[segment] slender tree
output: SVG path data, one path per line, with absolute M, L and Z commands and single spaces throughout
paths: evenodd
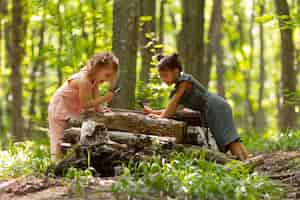
M 252 6 L 250 20 L 250 25 L 248 35 L 249 33 L 249 39 L 250 51 L 248 61 L 249 59 L 249 66 L 248 68 L 244 70 L 243 75 L 244 73 L 245 91 L 245 110 L 244 114 L 246 130 L 249 134 L 250 131 L 250 127 L 253 125 L 254 119 L 254 111 L 252 106 L 251 97 L 250 99 L 251 93 L 251 83 L 252 85 L 251 79 L 251 75 L 253 67 L 254 57 L 254 44 L 253 29 L 254 25 L 255 7 L 255 0 L 252 0 Z M 242 22 L 241 22 L 239 23 L 244 23 Z
M 164 38 L 164 30 L 165 18 L 164 20 L 165 14 L 165 8 L 166 0 L 160 0 L 160 4 L 159 21 L 159 42 L 162 46 L 163 47 L 159 49 L 160 54 L 161 53 L 163 52 Z
M 8 6 L 8 0 L 4 2 L 6 2 L 6 7 L 4 4 L 4 9 L 8 20 L 4 24 L 4 32 L 5 50 L 5 56 L 6 60 L 5 64 L 7 67 L 11 67 L 10 58 L 12 46 L 11 43 L 11 39 L 12 35 L 11 33 L 12 29 L 11 25 L 12 27 L 11 17 L 9 17 L 10 11 L 9 13 Z M 5 111 L 4 112 L 7 118 L 11 121 L 12 115 L 11 116 L 12 110 L 12 106 L 10 105 L 11 101 L 10 97 L 9 99 L 10 93 L 10 89 L 7 89 L 5 92 L 5 103 L 4 107 Z M 9 88 L 9 84 L 4 84 L 6 83 L 2 84 L 7 86 L 5 87 Z M 7 82 L 9 82 L 8 80 Z M 9 126 L 8 128 L 10 128 Z
M 113 38 L 112 47 L 113 51 L 120 60 L 120 78 L 117 84 L 122 88 L 120 94 L 115 97 L 115 101 L 111 105 L 123 108 L 133 108 L 135 105 L 135 95 L 136 73 L 137 40 L 138 34 L 138 12 L 139 0 L 123 1 L 125 0 L 114 0 L 113 5 Z
M 209 40 L 208 44 L 206 46 L 206 54 L 205 58 L 206 58 L 205 74 L 207 74 L 203 77 L 205 78 L 202 83 L 206 86 L 208 87 L 210 76 L 211 69 L 212 67 L 213 57 L 216 53 L 218 51 L 217 46 L 217 35 L 218 37 L 221 31 L 222 11 L 222 0 L 214 0 L 213 3 L 213 7 L 211 15 L 209 30 L 208 38 Z
M 13 136 L 16 141 L 22 140 L 24 136 L 24 126 L 22 112 L 22 108 L 23 102 L 22 97 L 23 81 L 21 73 L 21 69 L 23 57 L 25 52 L 24 44 L 24 40 L 27 26 L 26 22 L 24 18 L 25 14 L 24 10 L 25 6 L 25 1 L 21 0 L 13 0 L 12 5 L 12 16 L 11 39 L 10 43 L 11 47 L 9 54 L 11 69 L 12 67 L 11 76 L 11 81 L 12 103 L 12 122 L 13 122 L 11 127 Z
M 94 53 L 97 46 L 97 20 L 96 16 L 97 8 L 96 0 L 92 0 L 91 2 L 92 8 L 92 48 L 90 54 L 93 54 Z
M 224 50 L 222 44 L 222 40 L 223 36 L 222 31 L 223 15 L 222 17 L 223 9 L 223 1 L 221 0 L 215 0 L 214 3 L 215 4 L 220 4 L 219 7 L 216 18 L 216 22 L 218 25 L 216 29 L 216 34 L 215 51 L 216 57 L 217 85 L 217 91 L 219 96 L 225 97 L 225 93 L 224 76 L 225 71 L 224 60 Z
M 88 38 L 88 36 L 86 30 L 86 22 L 85 24 L 86 19 L 85 12 L 84 12 L 82 7 L 83 5 L 83 4 L 82 0 L 78 0 L 79 7 L 78 7 L 80 15 L 81 32 L 82 37 L 87 40 Z
M 63 79 L 63 74 L 62 70 L 63 64 L 62 59 L 63 41 L 64 36 L 63 31 L 63 22 L 61 10 L 60 11 L 62 4 L 62 0 L 58 0 L 57 5 L 57 9 L 58 27 L 58 39 L 57 62 L 57 69 L 58 85 L 59 87 L 62 83 Z
M 300 46 L 298 43 L 298 48 L 296 48 L 296 59 L 297 71 L 297 75 L 300 71 Z M 297 0 L 297 11 L 299 17 L 300 15 L 300 0 Z
M 265 114 L 263 108 L 262 103 L 264 95 L 265 83 L 265 44 L 264 31 L 264 27 L 262 23 L 260 23 L 259 26 L 259 43 L 260 47 L 259 66 L 259 83 L 258 102 L 258 109 L 256 113 L 255 122 L 256 127 L 255 128 L 258 133 L 263 131 L 266 124 Z M 264 14 L 265 8 L 264 1 L 261 1 L 259 5 L 260 11 L 260 16 L 263 16 Z
M 45 10 L 46 0 L 43 0 L 42 4 L 42 15 L 40 28 L 38 34 L 39 40 L 37 54 L 35 61 L 33 64 L 32 70 L 29 78 L 32 84 L 30 100 L 29 107 L 29 113 L 30 117 L 28 127 L 28 136 L 30 136 L 32 131 L 33 119 L 36 115 L 36 105 L 37 87 L 36 80 L 38 71 L 40 71 L 41 65 L 44 65 L 43 51 L 44 47 L 44 39 L 46 23 L 45 22 L 45 14 L 46 14 Z
M 141 35 L 140 33 L 141 50 L 142 66 L 140 74 L 140 80 L 144 82 L 148 82 L 150 69 L 151 65 L 152 56 L 155 54 L 154 48 L 155 42 L 155 20 L 156 20 L 155 16 L 155 11 L 156 1 L 150 0 L 140 0 L 140 12 L 141 18 L 146 18 L 140 22 L 141 24 Z
M 88 41 L 88 35 L 86 29 L 86 17 L 85 13 L 83 9 L 83 3 L 85 3 L 81 0 L 78 0 L 78 10 L 80 14 L 80 18 L 81 34 L 82 38 L 86 41 Z M 88 53 L 88 49 L 85 43 L 84 48 L 84 52 L 87 53 Z
M 200 81 L 205 83 L 206 75 L 206 71 L 204 63 L 204 14 L 205 0 L 182 0 L 182 29 L 179 35 L 179 43 L 178 45 L 179 49 L 179 53 L 181 57 L 182 62 L 186 72 L 191 74 L 195 76 Z
M 4 67 L 6 64 L 6 57 L 7 57 L 6 53 L 5 44 L 4 44 L 1 42 L 5 40 L 6 28 L 7 30 L 7 25 L 3 23 L 1 19 L 5 19 L 7 17 L 8 13 L 8 2 L 7 0 L 3 0 L 1 1 L 0 2 L 0 75 L 3 76 L 3 71 Z M 1 101 L 0 104 L 0 132 L 4 134 L 4 115 L 5 113 L 3 101 L 4 100 L 3 96 L 0 96 Z M 1 89 L 2 90 L 6 89 L 4 87 L 3 80 L 0 81 Z M 6 138 L 6 135 L 4 135 L 0 137 L 2 138 Z
M 276 13 L 280 16 L 286 16 L 283 18 L 279 18 L 280 33 L 281 43 L 281 86 L 280 91 L 281 97 L 279 115 L 279 128 L 282 130 L 286 130 L 287 128 L 291 128 L 295 127 L 296 119 L 296 114 L 294 109 L 294 105 L 289 102 L 289 95 L 296 92 L 297 74 L 294 65 L 294 49 L 295 51 L 293 40 L 293 28 L 287 25 L 288 21 L 290 20 L 290 16 L 288 2 L 285 0 L 275 0 Z

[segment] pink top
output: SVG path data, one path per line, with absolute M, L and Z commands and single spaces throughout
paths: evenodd
M 71 86 L 70 83 L 72 80 L 81 78 L 84 74 L 85 70 L 83 70 L 78 73 L 74 74 L 55 92 L 50 101 L 50 103 L 48 109 L 48 115 L 57 120 L 65 120 L 70 117 L 79 117 L 79 114 L 83 111 L 83 107 L 80 101 L 79 96 L 79 89 Z M 91 84 L 91 89 L 92 89 L 97 86 L 96 82 L 92 83 Z

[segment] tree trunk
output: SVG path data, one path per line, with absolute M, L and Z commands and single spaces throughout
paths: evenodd
M 254 24 L 255 8 L 255 0 L 252 0 L 252 8 L 250 20 L 249 35 L 250 50 L 249 61 L 249 68 L 244 70 L 245 93 L 245 100 L 246 98 L 245 105 L 245 110 L 244 114 L 245 122 L 245 128 L 247 133 L 250 133 L 254 120 L 254 113 L 250 96 L 251 96 L 251 74 L 253 66 L 254 56 L 254 43 L 253 32 L 252 34 Z M 239 22 L 242 23 L 244 22 Z
M 206 71 L 204 63 L 204 14 L 205 0 L 181 0 L 183 9 L 182 14 L 182 29 L 179 35 L 179 52 L 182 63 L 186 72 L 194 75 L 196 79 L 205 84 L 206 75 Z
M 63 66 L 62 57 L 63 39 L 64 35 L 63 34 L 63 26 L 62 13 L 60 11 L 60 6 L 62 6 L 61 0 L 58 0 L 57 5 L 58 24 L 58 35 L 59 33 L 58 39 L 59 45 L 58 43 L 57 62 L 57 72 L 58 82 L 58 86 L 59 88 L 62 84 L 63 80 L 63 75 L 62 70 Z
M 5 23 L 4 24 L 4 37 L 6 54 L 5 55 L 6 60 L 5 64 L 7 67 L 11 67 L 10 58 L 12 46 L 11 41 L 12 34 L 11 33 L 12 30 L 11 25 L 11 20 L 9 20 Z M 5 97 L 5 103 L 4 107 L 5 111 L 4 111 L 6 116 L 8 119 L 8 121 L 11 121 L 12 117 L 12 107 L 10 106 L 11 102 L 11 99 L 9 98 L 10 94 L 10 89 L 6 89 L 4 97 Z M 2 1 L 4 4 L 3 10 L 8 19 L 8 1 Z M 9 88 L 9 81 L 6 82 L 8 83 L 4 83 L 3 86 L 4 87 Z M 8 126 L 8 129 L 12 127 Z M 7 138 L 7 135 L 6 136 Z
M 5 41 L 5 37 L 7 25 L 5 24 L 0 20 L 0 75 L 3 76 L 3 70 L 6 65 L 6 61 L 7 55 L 6 56 L 7 51 L 5 48 L 5 44 L 1 43 Z M 5 115 L 4 105 L 3 103 L 5 99 L 4 100 L 4 95 L 2 96 L 1 94 L 0 99 L 1 99 L 0 106 L 0 133 L 2 133 L 1 138 L 4 140 L 6 140 L 6 136 L 4 130 L 4 113 Z M 3 0 L 1 1 L 0 2 L 0 17 L 1 19 L 5 19 L 7 17 L 8 13 L 8 4 L 7 0 Z M 3 83 L 5 81 L 1 80 L 0 83 L 2 92 L 4 89 L 5 91 L 5 87 Z
M 165 8 L 166 0 L 160 0 L 160 7 L 159 24 L 159 44 L 163 46 L 162 47 L 158 49 L 158 52 L 162 53 L 163 52 L 164 38 L 164 29 L 165 19 L 164 21 L 165 13 Z
M 12 22 L 11 43 L 10 60 L 10 64 L 12 68 L 11 75 L 12 104 L 12 121 L 13 121 L 11 129 L 12 129 L 12 134 L 15 140 L 18 141 L 22 140 L 24 137 L 24 128 L 22 112 L 22 107 L 23 103 L 22 96 L 23 81 L 21 71 L 22 62 L 25 51 L 23 40 L 24 40 L 26 31 L 26 23 L 24 17 L 24 12 L 25 2 L 21 0 L 13 0 L 12 15 Z
M 264 28 L 262 23 L 260 23 L 259 26 L 259 36 L 260 48 L 259 67 L 259 85 L 258 104 L 258 109 L 256 113 L 255 122 L 255 128 L 257 133 L 261 133 L 263 132 L 265 127 L 266 127 L 266 119 L 264 111 L 262 106 L 263 96 L 264 98 L 265 78 L 265 58 L 264 53 L 265 49 L 264 34 Z M 265 6 L 263 1 L 259 6 L 260 8 L 260 16 L 263 16 L 264 14 Z
M 86 31 L 86 25 L 85 21 L 86 23 L 85 10 L 84 12 L 82 8 L 83 4 L 82 0 L 78 0 L 79 8 L 78 7 L 80 15 L 81 32 L 82 38 L 86 41 L 88 41 L 88 35 Z M 84 48 L 85 53 L 88 53 L 88 48 L 86 47 L 88 47 L 85 43 Z
M 213 8 L 212 10 L 210 24 L 208 37 L 209 41 L 207 45 L 206 52 L 205 76 L 204 75 L 205 78 L 202 83 L 208 87 L 209 83 L 214 53 L 215 55 L 218 50 L 217 47 L 217 38 L 221 32 L 222 14 L 222 0 L 214 0 L 213 3 Z
M 112 48 L 115 55 L 119 58 L 120 64 L 120 75 L 118 83 L 122 88 L 119 95 L 115 96 L 112 106 L 123 108 L 134 108 L 135 104 L 135 96 L 136 74 L 136 59 L 137 53 L 138 19 L 138 6 L 139 0 L 126 1 L 120 0 L 115 0 L 113 3 L 113 37 Z
M 41 119 L 44 121 L 47 121 L 47 115 L 48 111 L 47 107 L 48 107 L 46 100 L 46 69 L 46 65 L 41 65 L 40 76 L 40 82 L 39 99 L 39 103 L 41 115 Z
M 279 115 L 279 128 L 283 131 L 289 128 L 295 127 L 296 119 L 296 114 L 294 110 L 294 105 L 289 103 L 289 95 L 296 92 L 297 74 L 294 65 L 294 47 L 292 35 L 293 30 L 292 27 L 287 27 L 286 24 L 290 20 L 290 16 L 288 4 L 286 0 L 275 0 L 276 9 L 277 15 L 281 16 L 284 15 L 289 17 L 283 19 L 279 19 L 281 42 L 281 69 L 281 93 L 280 91 L 281 97 Z M 282 28 L 284 25 L 284 29 Z
M 242 56 L 244 61 L 248 59 L 249 63 L 249 65 L 245 67 L 245 63 L 238 60 L 236 61 L 238 64 L 241 69 L 242 67 L 243 78 L 245 90 L 244 89 L 245 99 L 244 105 L 243 122 L 244 128 L 246 133 L 250 133 L 251 126 L 254 114 L 252 106 L 250 99 L 251 84 L 250 73 L 250 69 L 253 61 L 253 56 L 251 55 L 253 52 L 252 47 L 253 49 L 253 39 L 252 32 L 254 20 L 254 1 L 252 1 L 252 7 L 250 23 L 249 34 L 250 46 L 251 50 L 250 55 L 247 54 L 243 48 L 246 42 L 246 39 L 244 31 L 245 30 L 244 25 L 244 17 L 241 12 L 240 10 L 243 10 L 243 7 L 240 5 L 237 6 L 235 12 L 238 18 L 238 22 L 237 27 L 239 33 L 238 50 Z
M 222 40 L 223 36 L 221 28 L 222 28 L 223 19 L 222 12 L 223 14 L 222 3 L 223 3 L 222 0 L 218 0 L 221 2 L 218 2 L 220 5 L 220 9 L 218 14 L 217 17 L 219 25 L 218 28 L 220 29 L 217 31 L 216 38 L 216 45 L 215 49 L 216 53 L 216 58 L 217 84 L 217 91 L 218 95 L 224 97 L 225 99 L 225 90 L 224 79 L 225 67 L 223 61 L 224 63 L 224 50 L 222 44 Z M 215 1 L 214 4 L 217 3 L 217 1 Z
M 43 1 L 43 11 L 41 25 L 39 31 L 39 37 L 40 39 L 38 45 L 38 51 L 36 59 L 33 65 L 32 71 L 30 75 L 30 82 L 33 83 L 31 91 L 30 103 L 29 108 L 29 113 L 30 117 L 29 121 L 27 134 L 30 136 L 32 129 L 33 121 L 36 115 L 36 103 L 37 85 L 36 80 L 37 72 L 39 71 L 39 67 L 44 64 L 44 59 L 42 54 L 44 46 L 44 42 L 45 24 L 45 13 L 44 8 L 45 10 L 45 5 L 46 1 L 44 0 Z
M 297 65 L 296 69 L 297 75 L 300 71 L 300 47 L 299 44 L 297 49 L 296 47 L 296 67 Z M 300 0 L 297 0 L 297 12 L 299 16 L 300 10 Z M 299 30 L 298 31 L 299 33 Z
M 92 0 L 92 25 L 93 29 L 92 34 L 93 38 L 92 41 L 92 48 L 90 54 L 94 54 L 95 52 L 95 50 L 97 46 L 97 21 L 96 16 L 97 8 L 96 1 L 94 0 Z
M 151 17 L 151 19 L 147 20 L 141 22 L 141 35 L 140 33 L 141 39 L 140 38 L 141 44 L 141 53 L 142 63 L 140 75 L 140 80 L 144 82 L 145 83 L 147 83 L 149 79 L 149 74 L 151 66 L 154 67 L 151 63 L 152 59 L 152 57 L 155 53 L 154 48 L 155 35 L 156 31 L 155 32 L 156 11 L 155 7 L 156 5 L 156 1 L 150 0 L 141 0 L 140 3 L 140 15 L 143 16 Z

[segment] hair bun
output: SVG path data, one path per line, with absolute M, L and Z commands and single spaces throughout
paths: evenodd
M 156 57 L 156 58 L 159 62 L 161 60 L 166 56 L 161 55 L 163 54 L 158 54 Z
M 173 53 L 172 56 L 173 57 L 177 59 L 179 55 L 178 53 Z

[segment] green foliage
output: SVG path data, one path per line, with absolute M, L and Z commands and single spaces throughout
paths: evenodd
M 274 17 L 271 15 L 262 15 L 264 16 L 259 16 L 255 18 L 255 21 L 258 23 L 266 23 L 272 20 L 273 20 Z
M 84 195 L 85 190 L 83 189 L 87 187 L 89 182 L 93 176 L 92 172 L 90 168 L 88 168 L 84 170 L 72 167 L 68 169 L 66 175 L 65 173 L 64 177 L 66 181 L 71 183 L 71 188 L 74 193 L 78 195 Z
M 248 149 L 253 152 L 256 151 L 265 152 L 269 152 L 277 150 L 298 150 L 300 145 L 300 131 L 298 130 L 291 130 L 286 132 L 278 134 L 277 136 L 273 137 L 267 134 L 261 136 L 253 135 L 248 135 L 243 137 L 243 142 Z
M 236 168 L 230 171 L 228 167 L 205 161 L 201 152 L 195 153 L 175 153 L 171 158 L 169 162 L 159 157 L 154 157 L 152 161 L 142 162 L 136 165 L 124 167 L 124 172 L 117 183 L 113 187 L 113 192 L 123 193 L 127 193 L 133 196 L 143 196 L 148 195 L 154 197 L 159 195 L 175 197 L 178 199 L 204 199 L 202 200 L 217 199 L 280 199 L 280 191 L 276 185 L 266 178 L 261 176 L 256 173 L 250 173 L 246 168 Z
M 20 142 L 14 143 L 9 145 L 7 149 L 0 151 L 0 179 L 6 179 L 4 178 L 23 176 L 31 174 L 41 175 L 41 174 L 45 173 L 50 163 L 50 155 L 49 150 L 47 146 L 36 142 L 27 141 L 25 142 Z
M 171 90 L 171 88 L 164 84 L 162 82 L 159 77 L 157 70 L 151 67 L 151 71 L 149 81 L 146 85 L 143 81 L 138 81 L 137 86 L 140 89 L 137 92 L 136 97 L 137 95 L 137 101 L 142 101 L 146 103 L 150 106 L 154 108 L 159 109 L 163 108 L 166 104 L 168 100 L 169 94 Z

